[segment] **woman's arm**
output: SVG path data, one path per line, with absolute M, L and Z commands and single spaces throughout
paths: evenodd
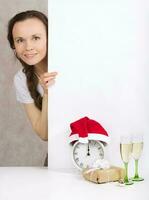
M 42 109 L 41 111 L 36 107 L 34 103 L 26 104 L 24 104 L 25 109 L 28 117 L 31 122 L 33 129 L 42 140 L 47 141 L 48 139 L 48 87 L 54 83 L 55 82 L 55 78 L 57 74 L 56 72 L 53 72 L 49 73 L 45 73 L 41 79 L 41 84 L 44 90 L 44 93 L 42 101 Z
M 48 95 L 46 92 L 43 97 L 42 104 L 42 109 L 41 111 L 36 107 L 34 103 L 26 104 L 24 104 L 25 109 L 28 117 L 32 125 L 32 127 L 33 129 L 42 140 L 47 141 L 48 139 Z

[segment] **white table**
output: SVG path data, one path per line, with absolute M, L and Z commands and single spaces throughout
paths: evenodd
M 97 200 L 95 199 L 102 200 L 114 199 L 129 200 L 149 200 L 149 176 L 145 177 L 145 181 L 136 183 L 134 185 L 122 187 L 118 186 L 117 183 L 100 184 L 100 185 L 89 182 L 84 180 L 84 179 L 80 174 L 56 171 L 52 171 L 45 168 L 38 168 L 30 167 L 32 168 L 16 167 L 6 168 L 0 168 L 0 200 L 58 200 L 62 199 L 66 200 L 70 199 L 71 200 Z

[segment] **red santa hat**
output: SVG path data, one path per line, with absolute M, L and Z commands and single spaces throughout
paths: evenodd
M 109 137 L 107 131 L 96 121 L 88 118 L 88 117 L 84 117 L 76 121 L 71 123 L 70 126 L 72 132 L 71 133 L 69 136 L 70 142 L 73 142 L 78 140 L 82 143 L 88 143 L 88 140 L 99 140 L 107 144 L 109 141 Z

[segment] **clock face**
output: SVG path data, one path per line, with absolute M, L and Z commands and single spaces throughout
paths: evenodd
M 76 142 L 73 147 L 73 160 L 76 167 L 82 170 L 83 169 L 87 168 L 91 168 L 95 162 L 99 159 L 103 159 L 104 157 L 104 148 L 103 144 L 98 141 L 92 140 L 91 139 L 88 143 L 84 143 Z

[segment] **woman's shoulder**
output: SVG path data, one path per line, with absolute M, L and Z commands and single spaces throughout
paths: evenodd
M 33 100 L 30 94 L 27 86 L 26 77 L 25 73 L 21 70 L 23 69 L 20 70 L 15 74 L 14 79 L 14 85 L 15 87 L 17 100 L 22 103 L 33 103 Z
M 14 83 L 15 87 L 19 89 L 24 88 L 25 90 L 29 90 L 27 88 L 26 76 L 24 72 L 21 70 L 23 69 L 20 70 L 15 74 L 14 79 Z
M 26 78 L 25 74 L 21 68 L 15 75 L 14 78 L 15 83 L 17 80 L 17 82 L 20 81 L 22 82 L 24 79 L 26 82 Z

